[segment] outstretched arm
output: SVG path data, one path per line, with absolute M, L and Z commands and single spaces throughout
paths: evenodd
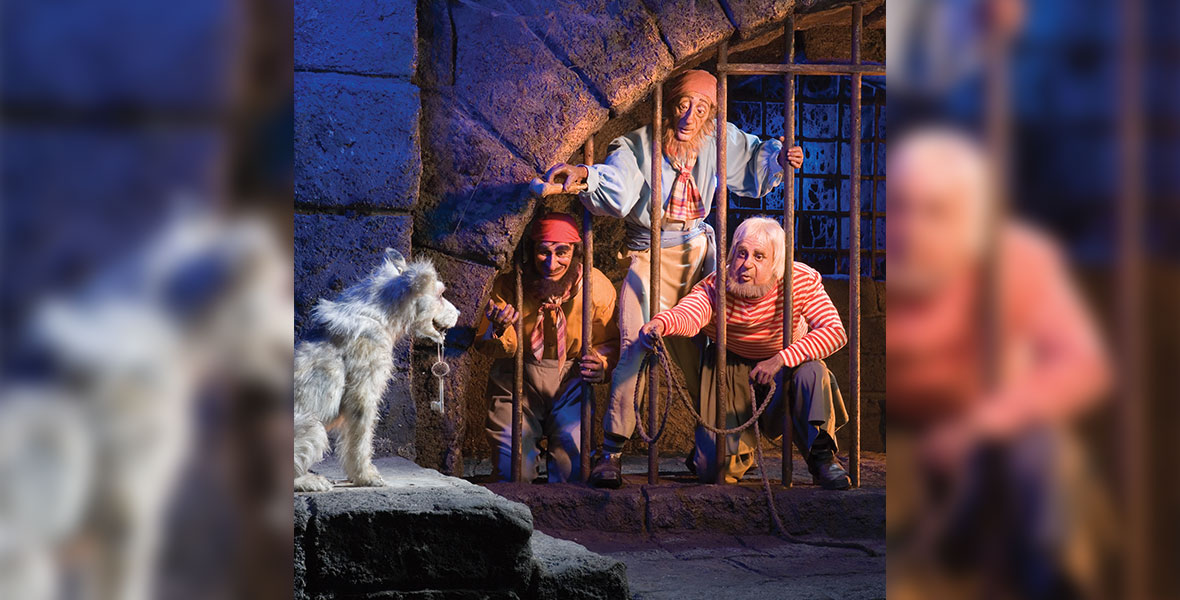
M 605 162 L 595 165 L 572 165 L 561 163 L 553 166 L 546 174 L 545 180 L 550 183 L 563 182 L 563 190 L 568 193 L 575 191 L 583 182 L 587 189 L 578 196 L 591 214 L 621 218 L 631 213 L 639 199 L 640 192 L 645 184 L 645 179 L 639 168 L 635 152 L 639 151 L 632 140 L 625 137 L 613 140 Z
M 673 307 L 656 315 L 641 332 L 645 334 L 645 344 L 649 344 L 654 334 L 691 337 L 695 335 L 712 319 L 715 277 L 711 275 L 694 286 L 694 288 Z

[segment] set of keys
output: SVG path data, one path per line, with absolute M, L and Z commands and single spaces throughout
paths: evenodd
M 431 402 L 431 409 L 440 414 L 444 414 L 444 379 L 450 372 L 450 368 L 443 358 L 443 345 L 437 345 L 438 350 L 437 361 L 431 366 L 431 373 L 438 379 L 438 400 Z

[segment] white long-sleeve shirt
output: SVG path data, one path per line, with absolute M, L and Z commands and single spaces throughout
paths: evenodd
M 621 218 L 631 225 L 646 229 L 650 227 L 651 125 L 626 134 L 612 141 L 605 162 L 588 166 L 587 191 L 580 195 L 583 204 L 595 215 Z M 763 197 L 782 181 L 782 168 L 777 159 L 783 143 L 776 139 L 764 140 L 743 132 L 731 123 L 727 123 L 727 183 L 730 192 L 748 197 Z M 717 183 L 716 136 L 708 136 L 702 143 L 692 174 L 701 193 L 706 215 L 710 214 Z M 665 210 L 676 173 L 667 159 L 662 157 L 662 200 Z M 689 229 L 699 222 L 688 223 Z

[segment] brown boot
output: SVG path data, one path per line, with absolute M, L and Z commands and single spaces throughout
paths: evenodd
M 621 453 L 599 452 L 588 481 L 592 487 L 600 488 L 619 489 L 623 483 L 621 469 L 621 463 L 622 457 Z

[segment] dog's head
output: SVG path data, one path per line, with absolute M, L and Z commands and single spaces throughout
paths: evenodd
M 408 263 L 396 250 L 386 249 L 384 269 L 396 269 L 396 275 L 387 280 L 380 289 L 381 304 L 387 312 L 390 324 L 402 328 L 409 335 L 415 338 L 424 338 L 442 344 L 447 330 L 455 326 L 459 315 L 458 309 L 442 296 L 447 288 L 439 279 L 436 269 L 429 260 L 419 259 Z

